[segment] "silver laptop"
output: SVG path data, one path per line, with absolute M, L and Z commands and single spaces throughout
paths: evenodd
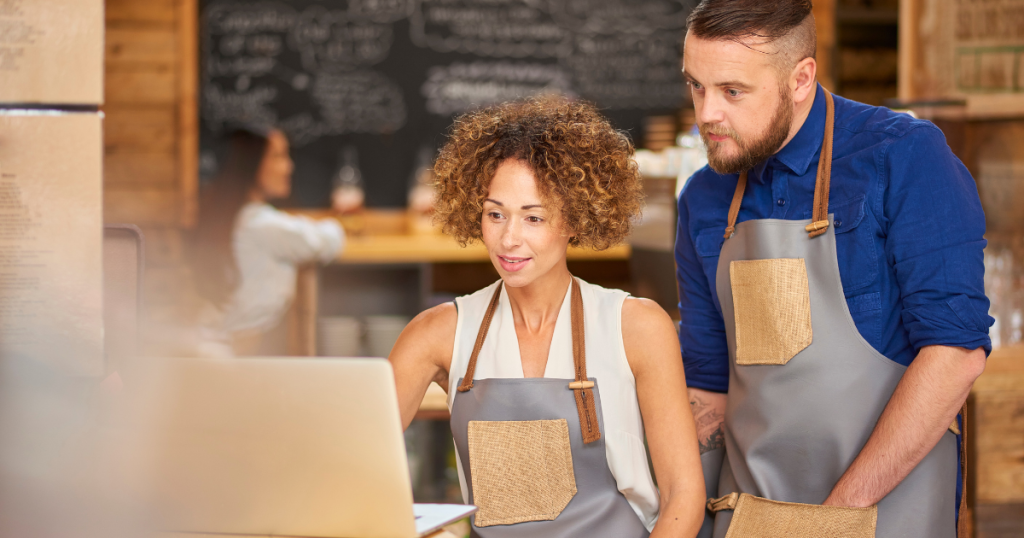
M 161 531 L 341 538 L 410 538 L 427 535 L 476 511 L 474 506 L 414 504 L 392 370 L 387 360 L 360 358 L 290 358 L 186 359 L 146 359 L 146 368 L 124 373 L 125 400 L 132 410 L 122 424 L 132 424 L 133 440 L 120 446 L 129 453 L 136 490 Z

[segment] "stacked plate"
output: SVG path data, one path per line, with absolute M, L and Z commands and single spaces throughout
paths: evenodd
M 365 321 L 366 344 L 367 355 L 374 357 L 388 357 L 394 345 L 402 331 L 409 322 L 409 318 L 402 316 L 366 316 Z
M 342 357 L 352 357 L 362 355 L 362 324 L 358 318 L 345 316 L 333 316 L 331 317 L 321 317 L 318 321 L 318 352 L 319 356 Z

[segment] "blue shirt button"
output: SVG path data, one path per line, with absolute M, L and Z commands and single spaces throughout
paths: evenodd
M 840 220 L 836 220 L 834 223 L 835 227 L 838 228 L 842 226 L 842 221 Z
M 782 198 L 781 198 L 777 200 L 778 207 L 779 206 L 783 206 L 786 204 L 786 200 Z

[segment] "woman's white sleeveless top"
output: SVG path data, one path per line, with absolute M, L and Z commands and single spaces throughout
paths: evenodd
M 587 376 L 596 380 L 599 391 L 604 422 L 602 431 L 609 467 L 618 487 L 648 530 L 652 530 L 657 519 L 659 507 L 659 495 L 652 479 L 644 442 L 645 435 L 637 397 L 635 380 L 626 358 L 622 333 L 622 306 L 628 294 L 624 291 L 607 289 L 578 280 L 581 288 L 584 308 Z M 513 314 L 504 287 L 489 330 L 477 361 L 475 379 L 500 378 L 524 378 Z M 458 319 L 449 378 L 448 405 L 450 410 L 460 380 L 464 375 L 482 320 L 499 281 L 470 295 L 457 298 Z M 545 378 L 574 379 L 570 317 L 570 294 L 568 286 L 557 318 L 544 374 Z M 458 461 L 458 472 L 464 500 L 468 498 L 462 461 Z

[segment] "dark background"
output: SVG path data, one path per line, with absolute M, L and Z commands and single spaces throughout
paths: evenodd
M 676 113 L 684 100 L 684 88 L 679 69 L 679 53 L 685 18 L 697 0 L 295 0 L 290 2 L 206 0 L 201 16 L 202 84 L 201 169 L 204 180 L 216 173 L 224 128 L 238 122 L 279 126 L 290 136 L 295 167 L 292 198 L 285 204 L 303 207 L 327 207 L 333 178 L 342 163 L 341 152 L 347 145 L 355 148 L 364 181 L 367 207 L 404 207 L 411 178 L 419 166 L 429 166 L 456 114 L 478 106 L 543 91 L 554 91 L 594 101 L 615 125 L 640 143 L 644 116 Z

